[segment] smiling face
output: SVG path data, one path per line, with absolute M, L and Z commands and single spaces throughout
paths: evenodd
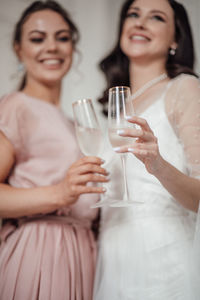
M 69 70 L 72 62 L 73 46 L 70 28 L 64 19 L 58 13 L 51 10 L 43 10 L 31 14 L 25 22 L 22 28 L 22 34 L 20 43 L 15 44 L 15 49 L 19 58 L 24 64 L 26 69 L 27 83 L 33 82 L 35 81 L 50 85 L 59 83 L 63 77 Z
M 125 20 L 123 25 L 120 43 L 122 51 L 127 55 L 130 60 L 134 61 L 137 59 L 142 59 L 145 63 L 149 58 L 152 62 L 153 59 L 157 60 L 160 59 L 165 63 L 167 59 L 169 51 L 169 48 L 176 48 L 175 38 L 175 32 L 174 15 L 173 10 L 167 0 L 135 0 L 130 6 L 127 12 L 127 16 Z

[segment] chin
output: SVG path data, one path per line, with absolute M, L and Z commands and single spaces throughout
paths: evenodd
M 41 78 L 41 82 L 45 83 L 46 84 L 54 84 L 54 83 L 56 84 L 61 81 L 62 81 L 62 80 L 66 74 L 68 72 L 61 72 L 63 73 L 55 74 L 56 73 L 52 74 L 48 74 L 48 76 L 44 76 Z

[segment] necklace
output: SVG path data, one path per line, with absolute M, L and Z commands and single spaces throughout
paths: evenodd
M 165 73 L 163 73 L 157 77 L 152 79 L 152 80 L 149 81 L 140 88 L 133 94 L 132 95 L 132 100 L 133 100 L 141 95 L 148 89 L 157 83 L 165 79 L 166 77 L 167 79 L 167 74 Z

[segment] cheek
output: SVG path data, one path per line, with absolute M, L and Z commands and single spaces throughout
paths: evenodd
M 154 31 L 158 37 L 159 36 L 163 41 L 164 42 L 169 44 L 171 43 L 175 40 L 175 36 L 174 27 L 170 22 L 167 26 L 165 25 L 158 27 L 154 26 Z
M 165 48 L 168 50 L 173 42 L 174 40 L 174 36 L 173 32 L 167 29 L 167 30 L 159 32 L 160 40 L 162 41 L 161 46 L 162 44 L 164 49 Z
M 73 52 L 74 50 L 72 45 L 70 45 L 63 47 L 63 50 L 62 50 L 65 55 L 65 56 L 70 58 L 71 57 L 72 59 Z
M 131 33 L 133 26 L 134 28 L 134 20 L 129 18 L 130 19 L 125 19 L 124 23 L 123 24 L 121 33 L 120 42 L 120 47 L 122 51 L 126 49 L 127 44 L 129 37 L 130 31 Z
M 33 59 L 37 56 L 40 51 L 38 48 L 39 47 L 34 47 L 30 45 L 28 46 L 26 46 L 22 48 L 21 53 L 21 58 L 25 60 L 28 59 Z
M 74 50 L 72 49 L 68 49 L 70 48 L 66 49 L 65 50 L 65 56 L 64 54 L 65 58 L 65 62 L 64 67 L 66 73 L 71 67 L 73 59 L 73 54 Z

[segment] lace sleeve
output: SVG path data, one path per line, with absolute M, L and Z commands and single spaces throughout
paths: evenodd
M 200 81 L 196 77 L 189 75 L 181 75 L 174 80 L 169 90 L 167 102 L 167 109 L 169 118 L 176 133 L 180 140 L 183 145 L 186 159 L 190 177 L 200 178 Z

